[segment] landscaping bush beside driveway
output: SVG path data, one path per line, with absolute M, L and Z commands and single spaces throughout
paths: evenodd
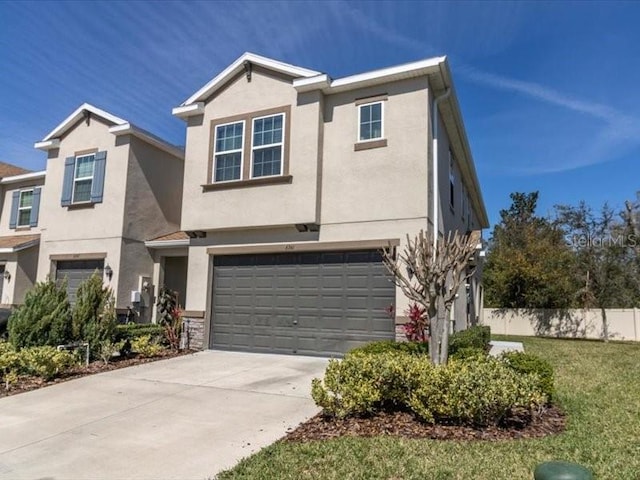
M 539 462 L 555 459 L 577 462 L 591 469 L 599 480 L 637 480 L 640 464 L 640 345 L 532 338 L 511 338 L 499 338 L 524 342 L 526 351 L 548 360 L 555 370 L 555 398 L 568 414 L 568 429 L 562 434 L 541 439 L 492 442 L 470 442 L 423 440 L 411 440 L 385 436 L 366 438 L 345 437 L 333 440 L 304 443 L 279 442 L 240 463 L 237 467 L 220 475 L 220 479 L 412 479 L 508 480 L 533 478 L 533 470 Z

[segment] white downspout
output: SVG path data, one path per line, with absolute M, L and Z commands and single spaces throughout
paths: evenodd
M 449 97 L 451 89 L 447 88 L 444 93 L 434 99 L 433 106 L 433 133 L 432 164 L 432 194 L 433 216 L 433 256 L 435 260 L 439 228 L 439 190 L 438 167 L 438 141 L 439 119 L 439 112 L 438 108 L 441 101 Z

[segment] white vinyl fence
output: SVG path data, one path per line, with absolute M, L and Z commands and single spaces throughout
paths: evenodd
M 549 336 L 569 338 L 580 338 L 603 339 L 603 324 L 601 311 L 596 309 L 585 310 L 579 309 L 556 310 L 552 309 L 500 309 L 484 308 L 481 323 L 490 326 L 492 334 L 528 336 Z M 606 314 L 609 336 L 610 340 L 617 340 L 640 341 L 640 309 L 606 309 Z

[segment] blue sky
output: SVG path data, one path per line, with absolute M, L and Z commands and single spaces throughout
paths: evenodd
M 186 2 L 0 2 L 0 160 L 39 170 L 45 167 L 45 154 L 32 146 L 85 100 L 177 144 L 184 145 L 185 125 L 169 112 L 246 50 L 330 74 L 333 78 L 438 55 L 448 55 L 487 207 L 492 222 L 499 220 L 499 209 L 509 206 L 509 192 L 541 190 L 540 212 L 545 213 L 558 203 L 576 203 L 583 199 L 596 206 L 606 201 L 618 207 L 640 187 L 640 4 L 617 2 L 394 2 L 390 3 L 324 2 L 258 3 Z

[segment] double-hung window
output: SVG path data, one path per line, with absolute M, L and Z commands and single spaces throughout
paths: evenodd
M 93 182 L 94 178 L 95 157 L 94 153 L 89 155 L 77 156 L 75 160 L 73 183 L 73 190 L 72 203 L 81 203 L 90 202 Z
M 233 116 L 212 121 L 211 126 L 213 141 L 208 179 L 211 184 L 202 186 L 206 190 L 226 189 L 255 184 L 290 183 L 292 177 L 289 173 L 289 151 L 288 147 L 289 125 L 291 110 L 289 104 L 280 107 Z M 213 185 L 226 183 L 230 185 Z
M 20 194 L 18 206 L 17 225 L 19 227 L 30 226 L 33 206 L 34 190 L 30 189 L 31 190 L 24 190 L 20 191 Z
M 253 119 L 252 152 L 252 167 L 251 178 L 282 175 L 283 152 L 284 132 L 283 128 L 284 122 L 284 114 L 280 114 Z
M 215 133 L 214 175 L 213 182 L 223 182 L 237 180 L 241 180 L 242 169 L 244 129 L 244 121 L 231 123 L 216 126 Z
M 375 102 L 373 103 L 364 104 L 359 106 L 359 131 L 358 140 L 362 142 L 367 141 L 382 139 L 384 134 L 383 127 L 383 102 Z

